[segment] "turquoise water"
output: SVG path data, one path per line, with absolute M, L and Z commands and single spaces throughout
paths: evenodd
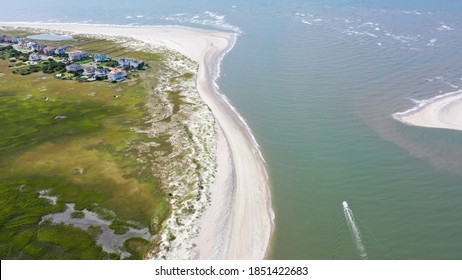
M 55 7 L 57 1 L 46 0 L 28 5 L 6 4 L 10 12 L 2 21 L 51 21 L 146 25 L 155 24 L 174 24 L 240 32 L 236 45 L 223 61 L 220 88 L 247 121 L 259 143 L 266 160 L 272 186 L 273 205 L 276 213 L 276 228 L 269 257 L 276 259 L 362 259 L 351 222 L 346 216 L 342 203 L 347 200 L 368 259 L 462 259 L 462 132 L 404 126 L 392 118 L 393 113 L 409 109 L 422 100 L 462 87 L 462 21 L 462 3 L 458 1 L 344 1 L 222 1 L 174 1 L 120 1 L 108 7 L 103 2 L 83 1 L 85 8 L 74 8 L 70 13 L 64 4 Z

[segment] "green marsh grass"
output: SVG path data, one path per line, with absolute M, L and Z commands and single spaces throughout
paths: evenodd
M 133 131 L 133 127 L 142 128 L 149 117 L 145 107 L 148 91 L 154 87 L 156 72 L 162 64 L 162 54 L 153 54 L 130 50 L 111 41 L 79 37 L 74 40 L 52 42 L 56 46 L 65 45 L 93 53 L 105 53 L 113 57 L 122 56 L 145 60 L 152 67 L 125 82 L 114 84 L 104 82 L 80 83 L 73 81 L 55 79 L 51 74 L 35 73 L 25 76 L 14 75 L 8 67 L 11 63 L 5 60 L 0 60 L 0 100 L 0 120 L 2 127 L 0 138 L 0 259 L 115 259 L 118 255 L 105 253 L 95 241 L 102 228 L 91 227 L 86 232 L 70 225 L 57 225 L 41 220 L 44 215 L 65 211 L 65 203 L 75 203 L 74 218 L 84 218 L 83 208 L 94 211 L 101 217 L 112 222 L 111 227 L 119 235 L 135 224 L 149 228 L 152 234 L 157 233 L 170 211 L 166 198 L 159 188 L 159 181 L 151 167 L 140 163 L 140 155 L 148 157 L 155 151 L 171 152 L 172 148 L 167 135 L 151 138 Z M 123 245 L 133 258 L 142 258 L 153 244 L 141 238 L 131 238 Z M 135 148 L 137 143 L 151 141 L 158 143 L 159 147 L 151 147 L 150 153 L 141 153 Z M 45 198 L 40 198 L 38 191 L 49 190 L 48 195 L 58 197 L 56 205 Z M 171 97 L 174 104 L 177 97 Z

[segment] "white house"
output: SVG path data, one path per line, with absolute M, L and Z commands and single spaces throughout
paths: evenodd
M 132 67 L 136 69 L 143 69 L 144 67 L 144 62 L 139 60 L 130 59 L 126 58 L 121 58 L 123 59 L 119 59 L 119 66 L 121 66 L 123 68 L 128 68 Z
M 83 70 L 83 69 L 82 65 L 78 64 L 72 64 L 67 66 L 66 65 L 66 70 L 71 73 L 77 73 Z
M 29 50 L 35 51 L 39 50 L 40 46 L 35 42 L 28 42 L 26 45 Z
M 42 59 L 41 55 L 40 55 L 36 53 L 32 53 L 29 57 L 29 61 L 34 64 L 38 63 L 38 62 L 42 61 Z

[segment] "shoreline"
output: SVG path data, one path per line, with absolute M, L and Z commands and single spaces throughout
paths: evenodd
M 459 113 L 462 111 L 462 90 L 451 92 L 428 99 L 420 102 L 414 107 L 406 111 L 393 114 L 393 118 L 407 125 L 433 128 L 437 128 L 455 130 L 462 130 L 462 114 Z
M 268 176 L 266 172 L 264 160 L 255 139 L 246 123 L 236 110 L 218 90 L 216 81 L 219 77 L 221 60 L 233 48 L 237 36 L 231 33 L 201 30 L 187 27 L 165 26 L 139 26 L 76 24 L 34 23 L 0 23 L 0 25 L 51 30 L 76 34 L 133 38 L 146 44 L 176 50 L 199 64 L 196 85 L 201 98 L 210 109 L 219 126 L 218 148 L 216 155 L 218 162 L 216 181 L 210 188 L 212 201 L 203 214 L 198 240 L 198 259 L 262 259 L 266 257 L 274 225 L 274 214 L 272 210 Z

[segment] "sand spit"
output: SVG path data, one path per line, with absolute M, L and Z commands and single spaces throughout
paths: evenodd
M 201 98 L 211 110 L 218 123 L 217 160 L 217 171 L 215 181 L 211 187 L 211 204 L 207 206 L 200 224 L 199 234 L 190 236 L 197 240 L 197 248 L 193 249 L 194 253 L 186 252 L 182 249 L 170 248 L 173 254 L 167 256 L 184 259 L 190 258 L 211 259 L 263 259 L 266 254 L 273 227 L 271 203 L 268 180 L 262 156 L 250 131 L 235 110 L 218 94 L 214 84 L 219 72 L 219 65 L 222 58 L 233 46 L 236 38 L 234 34 L 179 27 L 160 27 L 146 26 L 142 27 L 107 25 L 24 23 L 0 23 L 0 25 L 16 26 L 52 30 L 77 34 L 88 34 L 98 36 L 119 37 L 136 39 L 134 44 L 143 43 L 153 47 L 172 49 L 199 63 L 196 84 Z
M 396 119 L 409 125 L 426 127 L 450 129 L 455 130 L 462 130 L 462 90 L 452 92 L 420 102 L 417 106 L 405 112 L 393 114 Z

